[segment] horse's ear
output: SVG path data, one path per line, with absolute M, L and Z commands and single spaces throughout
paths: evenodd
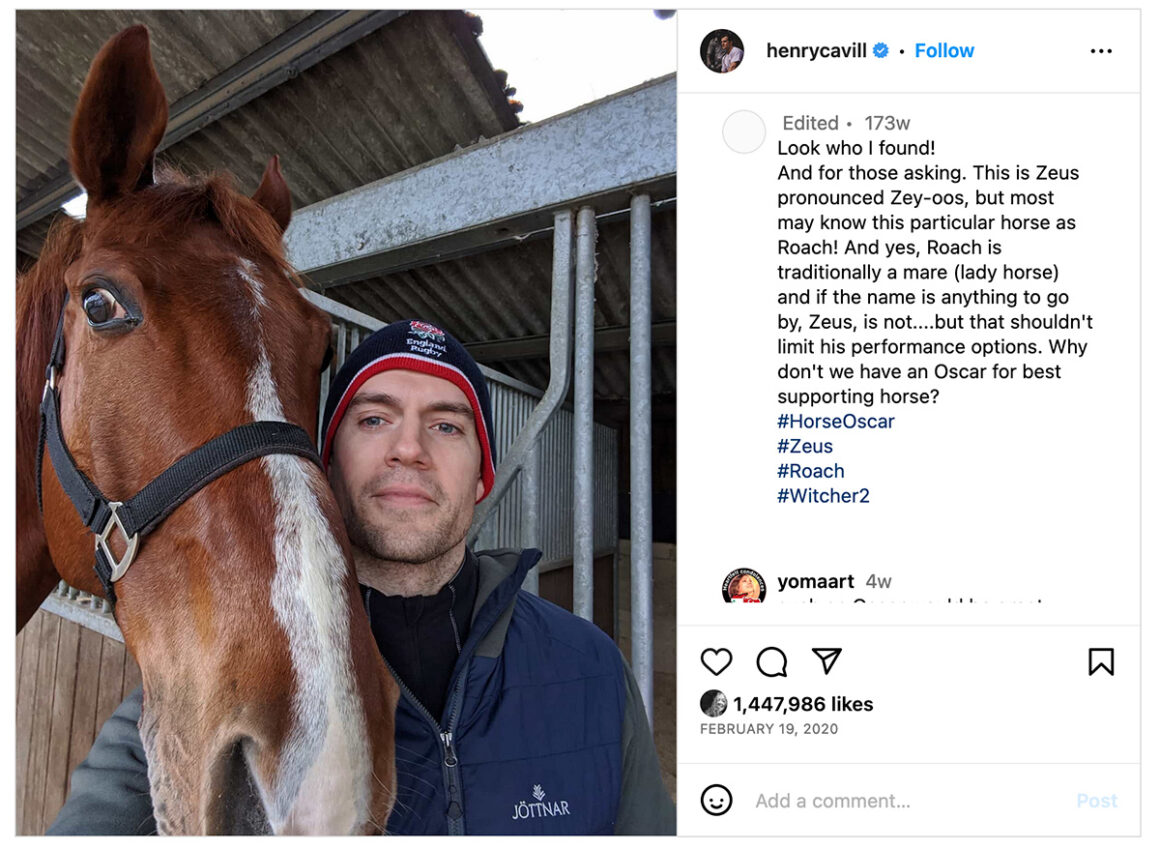
M 269 212 L 281 230 L 285 231 L 291 219 L 292 211 L 292 202 L 291 195 L 280 168 L 280 161 L 278 156 L 274 154 L 268 162 L 260 184 L 252 199 Z
M 70 164 L 78 181 L 88 193 L 90 204 L 108 201 L 153 183 L 154 154 L 163 137 L 168 117 L 166 96 L 151 59 L 148 30 L 138 25 L 126 29 L 109 40 L 94 59 L 78 102 L 71 127 Z

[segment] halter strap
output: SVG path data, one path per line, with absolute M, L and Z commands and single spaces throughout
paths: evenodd
M 62 307 L 40 407 L 40 423 L 36 471 L 38 502 L 43 515 L 41 474 L 45 445 L 58 479 L 84 524 L 95 536 L 95 570 L 111 605 L 117 603 L 113 585 L 127 570 L 135 557 L 141 537 L 147 535 L 192 495 L 214 480 L 251 460 L 270 454 L 291 454 L 309 459 L 321 468 L 321 462 L 313 442 L 302 427 L 283 421 L 257 421 L 238 426 L 214 438 L 180 458 L 125 502 L 111 502 L 77 465 L 65 443 L 60 422 L 59 395 L 55 382 L 64 362 L 63 325 L 64 311 Z M 115 529 L 122 535 L 126 551 L 118 562 L 108 545 L 108 540 Z

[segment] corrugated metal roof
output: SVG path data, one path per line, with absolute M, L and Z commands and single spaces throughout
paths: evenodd
M 108 38 L 134 23 L 144 23 L 153 32 L 152 51 L 156 68 L 171 103 L 199 88 L 216 75 L 310 14 L 309 10 L 277 11 L 222 11 L 208 16 L 204 12 L 125 10 L 59 11 L 17 11 L 16 22 L 17 194 L 22 199 L 50 178 L 63 173 L 71 116 L 92 59 Z
M 550 327 L 550 305 L 552 240 L 543 238 L 496 250 L 326 289 L 326 296 L 387 322 L 408 318 L 421 317 L 447 327 L 464 344 L 547 335 Z M 595 328 L 626 327 L 629 323 L 629 222 L 625 218 L 598 223 L 596 301 Z M 676 320 L 676 212 L 672 208 L 653 214 L 652 243 L 653 322 Z M 597 352 L 594 394 L 605 401 L 628 398 L 628 351 Z M 483 358 L 487 364 L 541 389 L 547 386 L 548 364 L 544 358 L 508 360 Z M 654 347 L 653 394 L 675 394 L 675 346 Z
M 463 12 L 431 11 L 407 13 L 165 150 L 160 157 L 187 172 L 230 171 L 244 188 L 255 187 L 270 155 L 278 152 L 296 205 L 306 205 L 409 168 L 519 125 L 471 29 L 477 22 Z M 17 184 L 19 201 L 65 171 L 69 121 L 90 62 L 107 37 L 134 22 L 150 26 L 153 57 L 172 104 L 307 16 L 310 12 L 40 12 L 18 13 Z M 40 221 L 17 235 L 20 250 L 36 253 L 48 226 Z
M 481 21 L 463 12 L 408 12 L 166 149 L 160 157 L 189 172 L 230 170 L 244 190 L 253 190 L 269 156 L 278 152 L 297 207 L 307 205 L 426 162 L 515 128 L 519 122 L 503 94 L 503 86 L 475 38 Z M 154 59 L 172 104 L 311 15 L 300 10 L 289 12 L 20 11 L 17 15 L 17 180 L 18 202 L 63 172 L 71 114 L 92 57 L 109 36 L 135 22 L 150 26 Z M 548 334 L 552 240 L 539 240 L 326 290 L 327 295 L 386 321 L 417 315 L 441 322 L 468 344 Z M 599 225 L 596 329 L 628 325 L 628 222 L 614 220 Z M 675 320 L 676 212 L 671 209 L 653 215 L 653 321 Z M 628 356 L 624 350 L 598 352 L 595 391 L 600 400 L 628 397 Z M 547 357 L 485 361 L 491 366 L 541 388 L 547 384 Z M 654 393 L 675 393 L 675 346 L 663 345 L 654 348 Z M 51 220 L 44 218 L 17 232 L 18 250 L 35 256 Z
M 508 108 L 498 108 L 494 73 L 487 67 L 491 79 L 478 77 L 471 66 L 481 53 L 462 13 L 412 12 L 362 39 L 165 151 L 164 158 L 187 171 L 229 170 L 236 175 L 243 186 L 255 186 L 270 155 L 278 152 L 296 206 L 305 206 L 406 169 L 516 127 L 518 121 Z
M 64 215 L 65 213 L 59 212 L 53 215 L 38 221 L 18 231 L 16 235 L 16 244 L 19 251 L 33 258 L 39 255 L 41 247 L 53 221 L 59 215 Z

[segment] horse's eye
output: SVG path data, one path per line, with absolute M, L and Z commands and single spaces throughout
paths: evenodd
M 99 288 L 92 288 L 83 296 L 83 308 L 90 324 L 94 326 L 104 325 L 116 318 L 125 316 L 124 311 L 113 295 L 105 289 Z

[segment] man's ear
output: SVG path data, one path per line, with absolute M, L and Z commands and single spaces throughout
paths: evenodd
M 339 460 L 336 454 L 334 442 L 336 441 L 337 436 L 332 442 L 330 449 L 330 454 L 326 464 L 325 472 L 332 491 L 336 490 L 336 485 L 341 477 L 341 468 Z
M 479 503 L 483 496 L 484 490 L 484 484 L 481 477 L 477 477 L 477 488 L 476 503 Z

